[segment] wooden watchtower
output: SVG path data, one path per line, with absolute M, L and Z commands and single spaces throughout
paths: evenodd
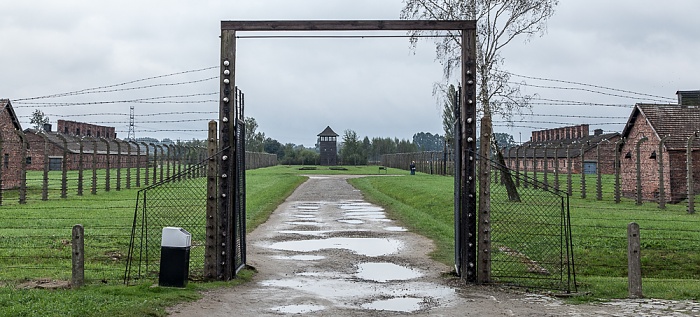
M 328 125 L 322 132 L 318 134 L 318 141 L 320 152 L 320 166 L 332 166 L 337 165 L 337 140 L 338 134 L 333 131 Z

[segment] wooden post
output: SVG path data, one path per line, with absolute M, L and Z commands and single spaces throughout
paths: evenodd
M 629 298 L 643 298 L 642 287 L 641 264 L 641 256 L 640 229 L 638 223 L 630 223 L 628 226 L 628 290 Z
M 217 275 L 217 230 L 218 226 L 217 219 L 217 169 L 218 169 L 216 157 L 217 147 L 217 123 L 213 120 L 209 122 L 208 147 L 209 158 L 207 168 L 207 191 L 205 249 L 205 255 L 204 276 L 208 279 L 215 279 Z
M 640 148 L 642 143 L 648 140 L 648 138 L 644 136 L 637 141 L 636 148 L 636 205 L 642 205 L 642 189 L 641 168 L 641 152 Z
M 72 271 L 71 288 L 78 288 L 84 285 L 84 229 L 82 225 L 78 224 L 73 227 L 72 232 L 72 237 L 71 241 L 72 249 Z

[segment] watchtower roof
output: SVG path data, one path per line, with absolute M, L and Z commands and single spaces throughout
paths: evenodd
M 331 136 L 335 137 L 339 136 L 338 134 L 333 131 L 330 127 L 331 126 L 327 126 L 321 133 L 316 136 Z

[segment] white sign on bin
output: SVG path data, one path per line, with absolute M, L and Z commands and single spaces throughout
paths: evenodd
M 191 247 L 191 234 L 182 228 L 178 227 L 164 227 L 162 231 L 162 240 L 161 247 Z

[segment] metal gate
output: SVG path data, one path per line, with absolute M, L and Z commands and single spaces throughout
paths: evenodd
M 509 169 L 498 162 L 490 160 L 492 178 L 490 189 L 491 197 L 491 282 L 534 288 L 569 292 L 576 291 L 575 271 L 569 210 L 569 196 L 564 192 L 555 189 L 550 185 L 525 176 L 512 173 Z M 511 179 L 509 191 L 506 177 Z M 516 188 L 516 183 L 521 185 Z M 514 178 L 520 178 L 518 182 Z

